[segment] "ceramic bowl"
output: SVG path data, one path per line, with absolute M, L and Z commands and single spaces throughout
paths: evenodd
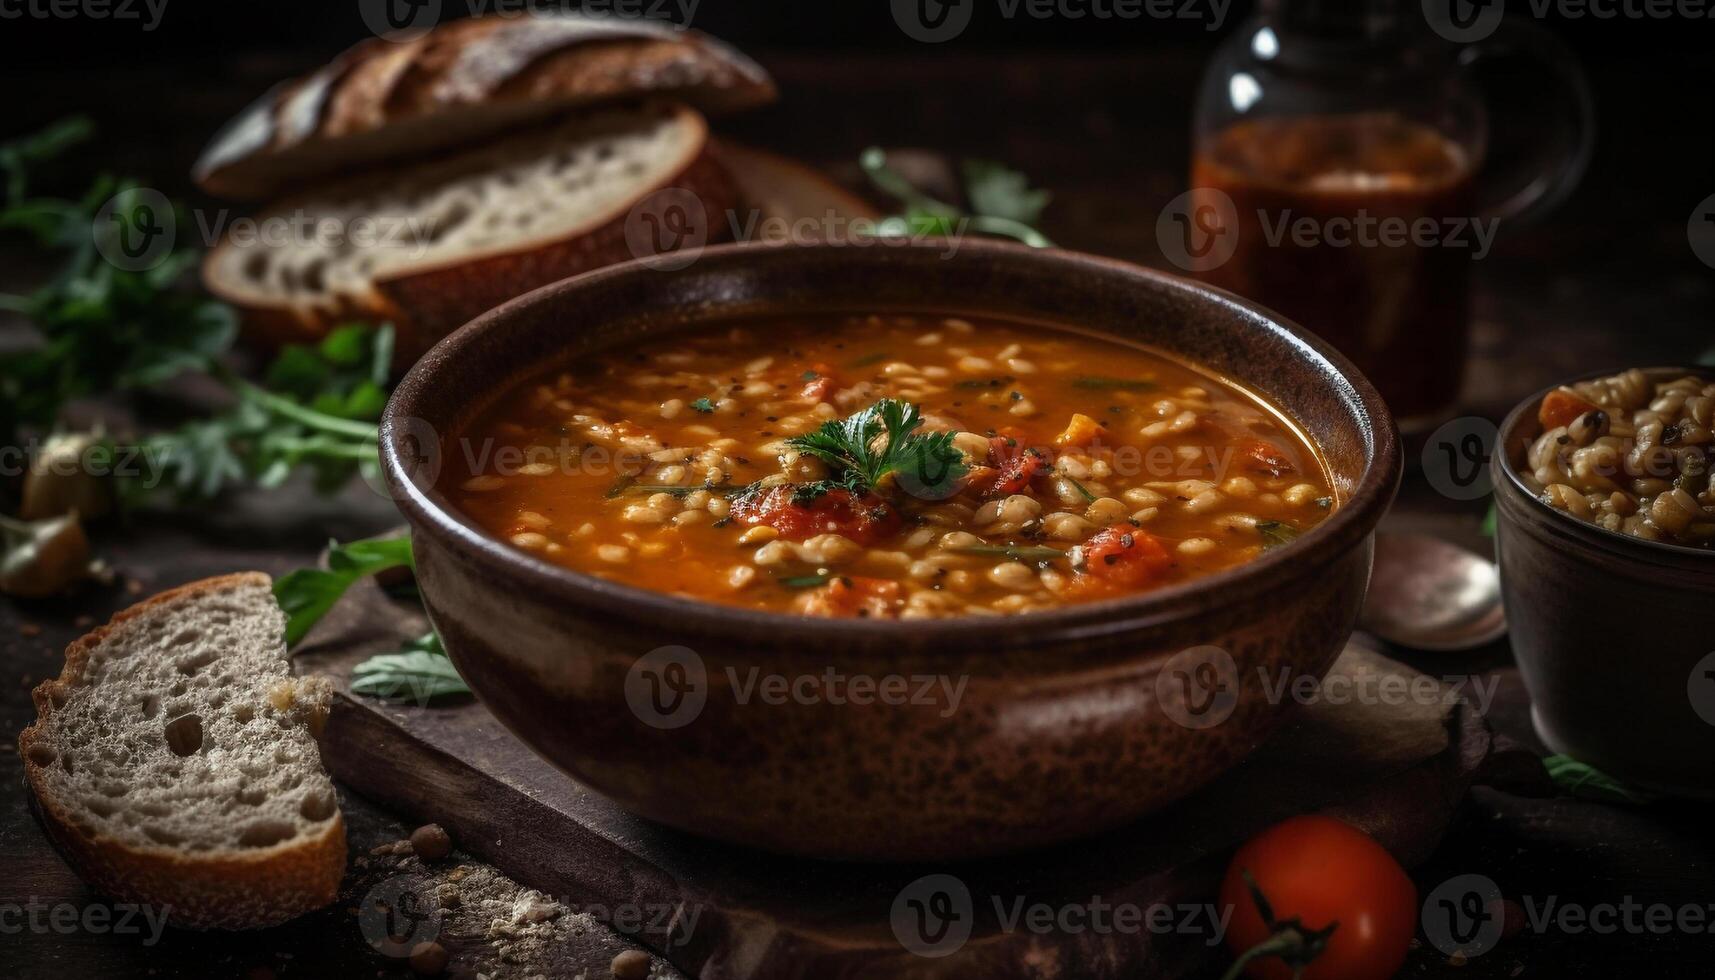
M 1536 411 L 1550 387 L 1523 402 L 1503 421 L 1493 465 L 1497 516 L 1496 541 L 1506 615 L 1517 660 L 1532 698 L 1532 719 L 1539 736 L 1549 747 L 1634 785 L 1685 795 L 1715 797 L 1715 635 L 1709 607 L 1715 596 L 1715 553 L 1613 533 L 1544 504 L 1525 480 L 1527 447 L 1542 433 Z M 1655 368 L 1646 372 L 1657 380 L 1715 373 L 1708 368 Z
M 703 251 L 689 267 L 668 273 L 634 262 L 540 288 L 481 317 L 434 347 L 396 389 L 381 425 L 386 476 L 413 531 L 422 596 L 456 666 L 492 713 L 551 762 L 638 815 L 695 833 L 779 852 L 837 859 L 954 859 L 1009 851 L 1112 828 L 1175 801 L 1241 759 L 1267 736 L 1285 706 L 1267 696 L 1282 672 L 1319 677 L 1344 646 L 1364 596 L 1373 550 L 1372 532 L 1396 491 L 1401 464 L 1392 420 L 1377 394 L 1346 360 L 1306 332 L 1228 294 L 1133 265 L 1062 251 L 966 241 L 951 256 L 944 245 L 721 246 Z M 605 581 L 546 563 L 493 538 L 452 507 L 435 486 L 441 442 L 511 380 L 576 352 L 634 344 L 693 323 L 766 314 L 887 310 L 994 316 L 1056 324 L 1125 342 L 1146 342 L 1264 394 L 1297 419 L 1325 454 L 1340 504 L 1320 527 L 1240 568 L 1148 594 L 1013 617 L 899 621 L 806 619 L 703 603 Z M 829 671 L 893 698 L 766 698 L 755 679 L 822 677 Z

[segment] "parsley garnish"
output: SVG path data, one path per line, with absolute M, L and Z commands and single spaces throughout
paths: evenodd
M 1148 391 L 1157 388 L 1156 382 L 1140 379 L 1131 379 L 1097 376 L 1081 376 L 1071 382 L 1073 387 L 1088 390 L 1109 390 Z
M 1263 539 L 1265 551 L 1271 549 L 1288 544 L 1299 536 L 1300 530 L 1288 524 L 1274 520 L 1258 521 L 1255 527 Z
M 845 419 L 826 422 L 814 432 L 787 440 L 788 445 L 823 461 L 835 470 L 837 485 L 855 491 L 875 487 L 891 473 L 909 477 L 925 487 L 944 486 L 964 474 L 963 454 L 952 445 L 953 432 L 916 433 L 923 420 L 918 406 L 894 399 L 885 399 Z
M 690 403 L 690 407 L 696 411 L 703 413 L 711 413 L 715 411 L 714 405 L 709 398 L 705 396 L 694 400 Z

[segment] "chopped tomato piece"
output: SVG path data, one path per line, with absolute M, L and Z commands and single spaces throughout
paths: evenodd
M 1099 440 L 1105 433 L 1105 428 L 1095 418 L 1079 413 L 1073 413 L 1065 430 L 1058 435 L 1054 441 L 1057 446 L 1066 447 L 1078 447 L 1087 446 Z
M 802 611 L 808 615 L 833 618 L 865 617 L 874 618 L 898 618 L 898 604 L 901 594 L 900 582 L 851 576 L 836 576 L 824 586 L 809 594 L 802 602 Z
M 1568 426 L 1575 420 L 1586 413 L 1597 409 L 1597 406 L 1563 388 L 1558 388 L 1545 396 L 1538 413 L 1539 421 L 1545 430 Z
M 842 535 L 861 545 L 869 545 L 897 528 L 900 518 L 897 510 L 873 493 L 858 497 L 843 489 L 831 490 L 803 503 L 794 499 L 797 488 L 791 485 L 781 485 L 760 493 L 747 495 L 735 501 L 730 513 L 733 520 L 746 525 L 766 524 L 775 528 L 783 538 L 800 541 L 825 533 Z
M 839 386 L 831 367 L 822 363 L 817 363 L 812 366 L 811 372 L 815 377 L 806 378 L 807 382 L 799 395 L 803 399 L 816 402 L 832 401 L 832 394 Z
M 1033 478 L 1048 469 L 1048 461 L 1034 449 L 1027 448 L 1014 437 L 1002 435 L 990 438 L 990 462 L 999 471 L 992 485 L 983 492 L 987 495 L 1008 495 L 1018 493 L 1027 488 Z
M 1102 581 L 1129 588 L 1141 586 L 1159 577 L 1172 566 L 1173 560 L 1158 539 L 1137 527 L 1123 523 L 1110 526 L 1096 533 L 1085 545 L 1085 565 L 1088 574 Z
M 1274 444 L 1261 440 L 1252 440 L 1246 443 L 1241 443 L 1238 448 L 1240 458 L 1243 465 L 1250 470 L 1276 476 L 1294 472 L 1295 468 L 1289 458 Z

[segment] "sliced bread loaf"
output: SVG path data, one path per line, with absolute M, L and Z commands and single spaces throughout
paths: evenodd
M 708 153 L 708 131 L 701 116 L 683 106 L 657 105 L 585 112 L 455 155 L 353 180 L 283 202 L 242 226 L 236 224 L 204 263 L 207 288 L 243 310 L 252 335 L 274 343 L 314 339 L 345 318 L 394 323 L 400 363 L 407 365 L 441 337 L 478 314 L 506 300 L 561 278 L 636 257 L 627 242 L 627 216 L 639 202 L 668 187 L 701 203 L 705 223 L 690 237 L 696 245 L 729 228 L 727 213 L 738 201 L 729 178 Z
M 110 897 L 162 908 L 169 924 L 191 928 L 254 928 L 273 925 L 334 901 L 346 864 L 345 826 L 314 738 L 327 714 L 332 689 L 327 679 L 291 677 L 284 641 L 284 619 L 265 574 L 247 573 L 190 583 L 134 606 L 68 647 L 62 674 L 34 689 L 38 720 L 20 737 L 20 754 L 45 827 L 79 875 Z

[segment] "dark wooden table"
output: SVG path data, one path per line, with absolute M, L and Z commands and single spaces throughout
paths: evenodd
M 1165 267 L 1154 241 L 1155 215 L 1183 186 L 1196 58 L 1181 57 L 946 55 L 910 57 L 765 55 L 786 93 L 781 105 L 722 127 L 740 138 L 844 172 L 864 145 L 915 146 L 1007 160 L 1056 193 L 1044 229 L 1062 245 Z M 1660 131 L 1626 109 L 1662 86 L 1694 82 L 1697 69 L 1614 61 L 1595 78 L 1606 127 L 1589 182 L 1555 217 L 1534 228 L 1504 227 L 1495 253 L 1477 265 L 1477 337 L 1464 411 L 1493 419 L 1524 394 L 1560 376 L 1597 368 L 1688 359 L 1715 341 L 1710 322 L 1715 274 L 1695 260 L 1684 238 L 1690 210 L 1709 190 L 1695 170 L 1708 162 L 1709 126 L 1698 127 L 1676 154 L 1646 152 Z M 1513 899 L 1590 906 L 1630 902 L 1709 907 L 1715 902 L 1715 843 L 1708 806 L 1669 803 L 1634 809 L 1533 793 L 1529 780 L 1474 790 L 1440 850 L 1415 874 L 1422 892 L 1459 873 L 1485 873 Z M 277 574 L 312 561 L 328 539 L 357 537 L 397 523 L 387 503 L 358 486 L 331 500 L 292 488 L 186 513 L 151 513 L 102 536 L 99 548 L 122 573 L 122 585 L 48 603 L 0 603 L 0 731 L 16 732 L 30 720 L 29 687 L 58 671 L 63 644 L 135 597 L 206 575 L 253 568 Z M 0 917 L 0 962 L 15 976 L 350 975 L 398 969 L 371 951 L 352 923 L 352 895 L 332 908 L 260 935 L 212 936 L 172 933 L 150 948 L 134 935 L 10 928 L 19 919 Z M 75 106 L 92 110 L 106 131 L 99 165 L 149 175 L 171 194 L 185 191 L 184 168 L 217 121 L 273 78 L 316 62 L 316 52 L 260 63 L 204 65 L 196 86 L 183 65 L 113 77 L 34 71 L 27 84 L 55 98 L 9 109 L 19 130 Z M 1519 977 L 1689 976 L 1706 973 L 1708 934 L 1600 934 L 1528 927 L 1493 952 L 1458 966 L 1426 944 L 1414 950 L 1404 976 Z M 27 814 L 14 747 L 4 743 L 0 757 L 0 912 L 30 902 L 98 904 L 47 845 Z M 1488 716 L 1499 733 L 1533 746 L 1526 696 L 1504 643 L 1469 655 L 1394 654 L 1431 674 L 1496 676 L 1501 688 Z M 1410 475 L 1389 527 L 1431 531 L 1477 550 L 1489 547 L 1477 531 L 1485 503 L 1448 500 Z M 356 855 L 409 829 L 348 791 L 343 798 Z M 0 265 L 0 286 L 14 290 L 40 261 L 10 242 Z M 584 961 L 592 976 L 605 976 L 611 951 L 595 951 Z

